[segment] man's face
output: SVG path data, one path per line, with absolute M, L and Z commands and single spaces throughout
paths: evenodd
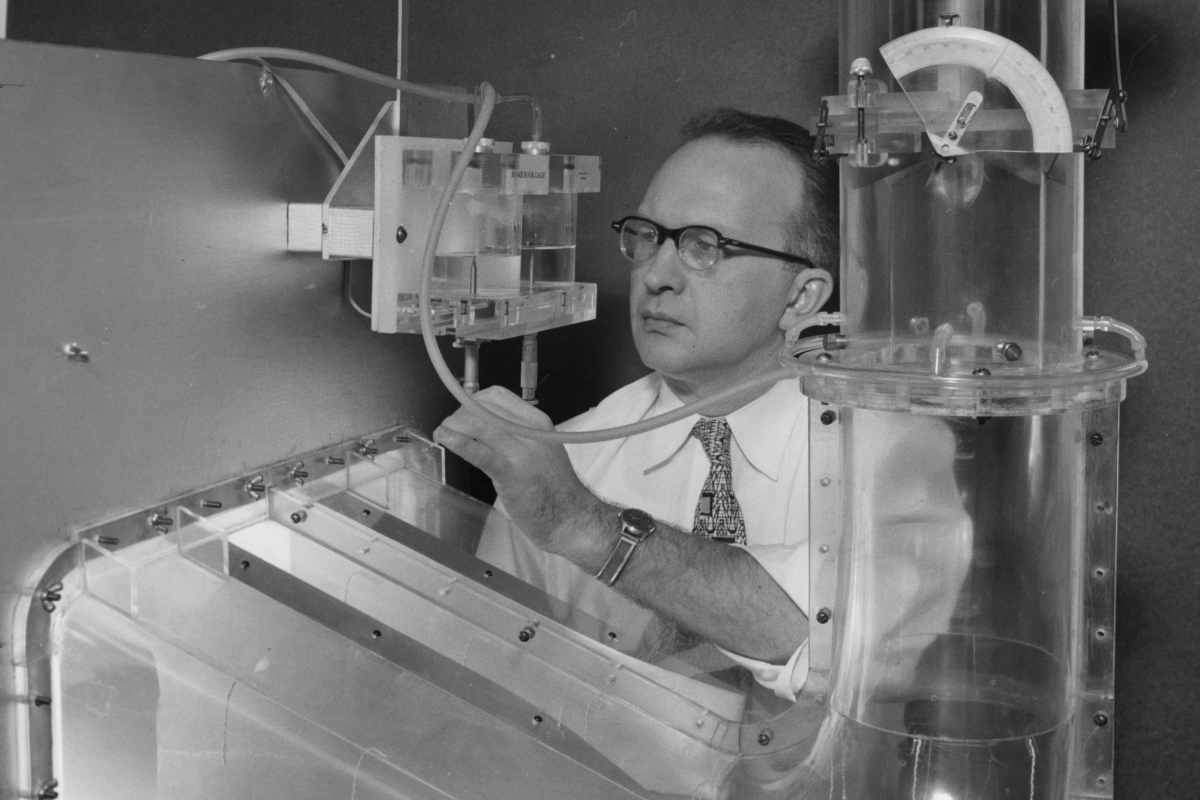
M 705 272 L 690 271 L 680 260 L 673 242 L 666 240 L 651 260 L 633 264 L 631 283 L 631 317 L 634 340 L 643 363 L 668 377 L 698 386 L 719 387 L 777 364 L 775 356 L 783 338 L 780 324 L 796 274 L 785 261 L 726 248 L 717 263 Z M 636 214 L 671 229 L 697 224 L 714 228 L 724 236 L 786 252 L 785 232 L 802 180 L 800 169 L 783 150 L 772 145 L 740 144 L 709 137 L 685 144 L 666 161 L 654 178 Z

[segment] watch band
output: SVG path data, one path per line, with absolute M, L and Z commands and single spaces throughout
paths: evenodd
M 650 515 L 638 509 L 624 509 L 619 516 L 622 526 L 621 536 L 606 562 L 595 577 L 610 587 L 615 584 L 631 557 L 636 547 L 656 530 L 656 523 Z

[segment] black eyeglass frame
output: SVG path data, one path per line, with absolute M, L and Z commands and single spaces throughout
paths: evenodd
M 716 236 L 718 249 L 733 247 L 759 253 L 791 262 L 801 264 L 811 269 L 816 267 L 812 261 L 805 257 L 760 246 L 727 237 L 712 227 L 701 225 L 689 225 L 674 229 L 668 229 L 653 220 L 636 215 L 630 215 L 611 223 L 611 228 L 620 235 L 626 223 L 632 220 L 644 222 L 652 226 L 656 232 L 656 247 L 660 247 L 669 237 L 678 251 L 680 236 L 688 230 L 700 230 L 710 232 Z M 632 257 L 625 256 L 633 261 Z

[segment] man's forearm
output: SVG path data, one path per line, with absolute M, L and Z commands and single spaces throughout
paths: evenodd
M 784 664 L 807 637 L 807 620 L 793 601 L 747 551 L 664 526 L 638 546 L 616 585 L 619 591 L 692 632 L 742 656 L 770 663 Z M 435 430 L 434 439 L 489 474 L 512 520 L 540 549 L 563 556 L 594 576 L 604 565 L 620 537 L 619 509 L 598 499 L 578 478 L 564 448 L 506 434 L 461 409 Z M 507 391 L 493 387 L 476 394 L 476 399 L 514 420 L 550 430 L 550 420 Z
M 808 621 L 797 605 L 754 558 L 744 550 L 660 524 L 657 531 L 638 546 L 614 588 L 690 631 L 740 655 L 770 663 L 785 663 L 808 636 Z M 560 553 L 593 575 L 600 570 L 619 538 L 618 507 L 597 500 L 572 518 L 569 529 L 555 539 L 566 544 Z

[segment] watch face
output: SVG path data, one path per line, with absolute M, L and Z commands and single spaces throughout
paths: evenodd
M 647 513 L 638 509 L 629 508 L 622 511 L 620 517 L 623 527 L 630 532 L 643 537 L 650 534 L 655 530 L 656 526 L 654 519 Z

